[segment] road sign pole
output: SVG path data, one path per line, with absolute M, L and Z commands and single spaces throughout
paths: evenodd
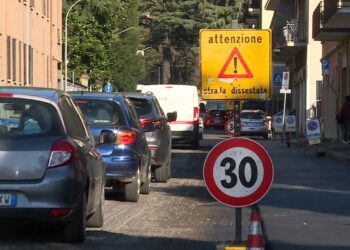
M 243 244 L 242 235 L 242 208 L 240 207 L 236 208 L 235 209 L 235 235 L 234 244 Z

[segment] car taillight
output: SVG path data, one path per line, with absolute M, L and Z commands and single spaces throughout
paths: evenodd
M 161 127 L 161 120 L 159 119 L 140 119 L 141 126 L 142 128 L 146 128 L 148 125 L 153 124 L 155 129 L 160 129 Z
M 0 98 L 12 98 L 13 96 L 13 94 L 11 93 L 0 93 Z
M 193 119 L 194 121 L 198 121 L 199 117 L 199 108 L 198 107 L 194 107 L 193 115 Z
M 127 130 L 123 131 L 119 131 L 116 135 L 117 138 L 115 144 L 120 145 L 127 145 L 134 144 L 136 142 L 137 136 L 136 131 L 132 130 Z
M 61 209 L 51 209 L 51 214 L 53 217 L 60 218 L 65 216 L 69 214 L 70 212 L 71 214 L 72 209 L 67 208 L 63 208 Z
M 57 167 L 61 166 L 65 164 L 68 164 L 75 160 L 77 155 L 76 150 L 72 143 L 66 140 L 62 140 L 56 142 L 52 145 L 50 157 L 49 159 L 48 168 Z

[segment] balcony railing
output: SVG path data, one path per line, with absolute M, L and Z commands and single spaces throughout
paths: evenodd
M 296 27 L 297 26 L 295 22 L 288 22 L 288 20 L 286 26 L 283 27 L 283 34 L 287 43 L 293 42 L 297 40 L 297 35 L 296 37 L 297 32 Z

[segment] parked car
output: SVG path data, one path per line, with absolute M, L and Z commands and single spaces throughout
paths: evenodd
M 171 127 L 173 145 L 176 143 L 181 143 L 190 144 L 194 148 L 198 148 L 200 144 L 199 119 L 199 103 L 198 90 L 196 86 L 192 85 L 168 84 L 144 85 L 141 92 L 145 93 L 152 92 L 157 98 L 162 108 L 166 114 L 176 112 L 177 116 L 175 121 L 170 122 L 170 129 Z
M 117 190 L 121 190 L 124 194 L 125 200 L 134 202 L 138 201 L 140 193 L 147 195 L 150 191 L 151 174 L 150 153 L 145 135 L 142 129 L 134 107 L 131 101 L 126 95 L 121 93 L 81 92 L 70 92 L 83 113 L 95 138 L 98 138 L 99 134 L 107 132 L 112 139 L 112 143 L 99 145 L 99 150 L 107 167 L 106 178 L 106 187 L 112 187 Z
M 268 121 L 264 111 L 260 110 L 242 110 L 240 114 L 240 134 L 243 135 L 256 135 L 264 137 L 266 139 L 268 139 Z
M 156 97 L 150 93 L 126 93 L 134 105 L 147 139 L 149 148 L 151 152 L 151 160 L 152 170 L 154 173 L 155 180 L 158 182 L 166 182 L 171 175 L 171 146 L 172 148 L 171 133 L 169 123 L 175 119 L 175 117 L 170 115 L 166 116 L 160 106 Z
M 210 110 L 207 115 L 206 117 L 205 124 L 204 122 L 205 127 L 219 127 L 223 128 L 225 125 L 228 119 L 228 117 L 225 110 Z
M 74 103 L 73 99 L 66 93 L 58 90 L 25 87 L 0 87 L 0 202 L 0 218 L 22 219 L 24 218 L 56 223 L 63 227 L 63 236 L 65 241 L 78 243 L 84 241 L 86 226 L 99 227 L 103 226 L 103 213 L 105 172 L 106 168 L 95 145 L 95 141 L 90 132 L 79 109 Z M 108 138 L 98 133 L 96 142 L 108 142 Z

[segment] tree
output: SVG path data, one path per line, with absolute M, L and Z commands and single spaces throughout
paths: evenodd
M 198 84 L 199 76 L 199 30 L 205 28 L 231 28 L 232 24 L 232 20 L 242 18 L 244 0 L 220 0 L 222 1 L 196 0 L 183 1 L 177 0 L 147 0 L 142 3 L 141 8 L 142 17 L 141 24 L 150 30 L 151 36 L 148 42 L 157 47 L 163 58 L 162 69 L 163 67 L 163 79 L 165 82 L 189 84 Z
M 136 52 L 139 45 L 139 39 L 136 31 L 129 37 L 130 32 L 118 35 L 118 33 L 127 27 L 131 24 L 137 29 L 138 23 L 138 1 L 116 0 L 84 0 L 74 7 L 70 15 L 68 21 L 69 32 L 68 37 L 68 44 L 69 72 L 75 72 L 75 75 L 79 76 L 84 73 L 88 73 L 90 77 L 90 84 L 94 85 L 98 84 L 103 86 L 109 81 L 114 85 L 114 89 L 126 90 L 130 90 L 134 89 L 140 77 L 144 76 L 143 58 L 136 56 Z M 65 0 L 63 18 L 65 18 L 67 10 L 76 0 Z M 130 64 L 134 65 L 135 68 L 130 75 Z M 116 68 L 119 73 L 116 75 Z M 128 76 L 123 79 L 122 76 Z

